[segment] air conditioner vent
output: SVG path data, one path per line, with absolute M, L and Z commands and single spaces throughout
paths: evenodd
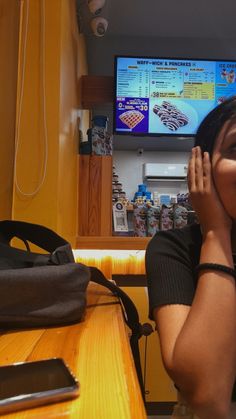
M 145 163 L 143 166 L 143 176 L 144 180 L 154 180 L 152 181 L 161 180 L 169 180 L 167 181 L 174 180 L 186 180 L 187 174 L 187 166 L 186 164 L 176 163 L 178 164 L 170 163 Z

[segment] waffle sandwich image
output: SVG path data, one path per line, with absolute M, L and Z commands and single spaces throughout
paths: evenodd
M 127 111 L 122 113 L 119 117 L 122 122 L 130 128 L 132 129 L 133 128 L 136 126 L 143 120 L 144 116 L 140 111 L 133 110 L 131 111 Z
M 160 120 L 169 130 L 174 131 L 178 130 L 179 128 L 184 126 L 188 124 L 189 121 L 187 116 L 183 113 L 174 105 L 167 101 L 163 101 L 161 105 L 156 105 L 153 107 L 153 111 L 160 119 Z

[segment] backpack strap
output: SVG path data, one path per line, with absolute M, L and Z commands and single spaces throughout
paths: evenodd
M 143 332 L 143 328 L 139 321 L 139 316 L 136 307 L 133 302 L 127 294 L 113 282 L 106 279 L 104 275 L 98 268 L 94 267 L 89 267 L 91 274 L 91 281 L 99 284 L 104 286 L 110 290 L 115 295 L 120 299 L 122 303 L 125 321 L 128 326 L 131 330 L 132 334 L 130 338 L 130 344 L 133 356 L 137 374 L 143 399 L 145 403 L 145 390 L 143 380 L 140 358 L 140 354 L 138 341 L 144 333 Z
M 74 258 L 70 244 L 68 242 L 51 230 L 41 225 L 19 221 L 5 220 L 0 222 L 0 252 L 1 256 L 7 259 L 12 258 L 26 264 L 30 264 L 34 266 L 43 265 L 54 264 L 58 265 L 67 263 L 74 262 Z M 21 239 L 25 244 L 29 241 L 32 243 L 49 252 L 48 254 L 41 254 L 23 250 L 15 248 L 10 246 L 10 241 L 15 237 Z

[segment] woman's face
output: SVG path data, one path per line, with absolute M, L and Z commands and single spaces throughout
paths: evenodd
M 224 207 L 228 214 L 232 219 L 236 220 L 236 118 L 233 119 L 226 122 L 218 135 L 212 156 L 212 169 L 214 181 L 217 190 Z

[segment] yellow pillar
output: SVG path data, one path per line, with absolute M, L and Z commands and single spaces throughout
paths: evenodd
M 19 24 L 20 8 L 20 2 L 13 0 L 1 0 L 0 7 L 0 57 L 1 61 L 0 82 L 0 124 L 1 128 L 0 133 L 0 219 L 11 219 L 12 203 L 13 173 L 14 158 L 16 103 L 17 71 L 18 49 Z
M 87 73 L 83 36 L 79 35 L 76 19 L 75 0 L 22 0 L 19 55 L 17 99 L 16 137 L 16 157 L 13 200 L 12 218 L 42 224 L 55 230 L 69 240 L 74 245 L 77 232 L 77 208 L 78 204 L 77 189 L 78 180 L 77 165 L 78 139 L 77 120 L 81 113 L 78 109 L 79 103 L 78 84 L 79 76 Z

